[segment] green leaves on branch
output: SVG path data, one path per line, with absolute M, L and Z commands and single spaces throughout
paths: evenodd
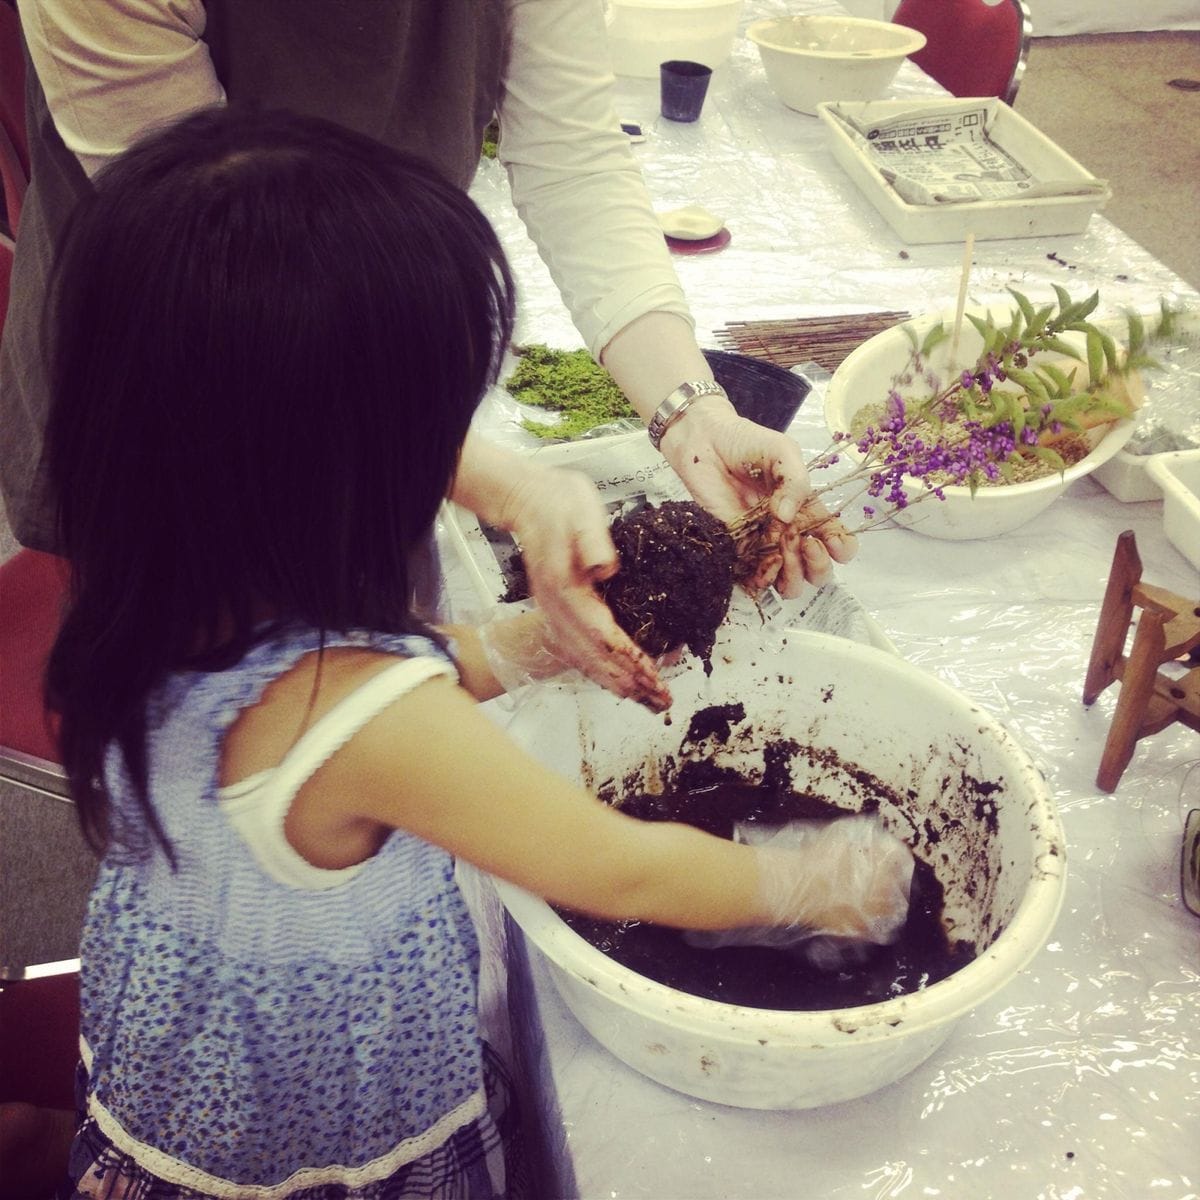
M 1133 407 L 1124 378 L 1147 360 L 1145 350 L 1152 338 L 1141 319 L 1129 318 L 1129 349 L 1123 350 L 1109 331 L 1089 319 L 1100 304 L 1098 291 L 1076 301 L 1063 287 L 1055 285 L 1056 303 L 1036 305 L 1019 290 L 1009 289 L 1016 304 L 1009 313 L 964 314 L 978 334 L 983 346 L 974 364 L 955 376 L 938 393 L 914 405 L 923 421 L 937 431 L 954 419 L 974 422 L 986 429 L 1009 428 L 1018 455 L 1043 461 L 1057 470 L 1065 469 L 1063 456 L 1053 448 L 1061 439 L 1132 415 Z M 941 321 L 921 337 L 913 329 L 906 329 L 918 367 L 950 336 Z M 1169 325 L 1171 313 L 1165 308 L 1159 326 Z

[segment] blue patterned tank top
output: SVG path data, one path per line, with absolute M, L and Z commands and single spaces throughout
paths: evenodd
M 114 800 L 113 839 L 92 894 L 83 937 L 83 1053 L 89 1072 L 89 1113 L 112 1142 L 165 1180 L 220 1196 L 236 1185 L 264 1198 L 322 1184 L 369 1184 L 435 1149 L 484 1111 L 476 1001 L 479 947 L 448 853 L 404 832 L 393 832 L 375 857 L 314 887 L 283 880 L 267 867 L 239 832 L 218 795 L 219 744 L 241 710 L 257 701 L 267 685 L 319 645 L 315 631 L 291 629 L 265 640 L 228 671 L 174 675 L 152 699 L 148 738 L 150 799 L 178 858 L 176 870 L 142 829 L 117 752 L 110 751 L 106 774 Z M 447 655 L 426 638 L 352 634 L 328 636 L 326 646 L 363 646 L 433 662 L 425 675 L 454 672 Z

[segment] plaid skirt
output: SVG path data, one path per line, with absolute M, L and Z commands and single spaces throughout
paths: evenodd
M 386 1178 L 365 1186 L 327 1185 L 300 1188 L 287 1194 L 287 1200 L 530 1200 L 531 1194 L 517 1101 L 507 1070 L 498 1055 L 485 1042 L 483 1046 L 483 1074 L 488 1106 L 482 1117 L 455 1132 L 446 1142 L 426 1156 L 408 1163 Z M 210 1194 L 164 1181 L 113 1145 L 85 1110 L 87 1075 L 81 1063 L 76 1077 L 81 1123 L 72 1146 L 67 1180 L 59 1191 L 57 1200 L 218 1200 Z

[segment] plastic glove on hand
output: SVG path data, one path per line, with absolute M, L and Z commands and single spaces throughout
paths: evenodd
M 569 669 L 567 657 L 544 614 L 536 609 L 512 605 L 501 610 L 477 628 L 480 645 L 489 668 L 504 691 L 511 694 L 532 683 L 549 679 Z
M 553 655 L 616 694 L 635 700 L 657 712 L 670 706 L 670 691 L 659 678 L 655 663 L 621 630 L 594 585 L 619 569 L 609 529 L 608 515 L 592 482 L 580 473 L 555 467 L 527 471 L 513 488 L 505 508 L 503 526 L 511 530 L 519 542 L 532 593 L 552 629 Z
M 736 825 L 734 840 L 754 847 L 758 856 L 761 895 L 774 920 L 768 927 L 686 935 L 691 944 L 712 948 L 737 945 L 788 948 L 813 940 L 811 961 L 826 969 L 840 965 L 848 957 L 862 957 L 866 946 L 890 944 L 899 937 L 907 918 L 914 863 L 910 847 L 887 831 L 877 816 L 858 815 L 828 821 L 800 820 L 769 829 L 750 822 Z

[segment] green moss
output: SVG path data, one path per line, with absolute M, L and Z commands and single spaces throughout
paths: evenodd
M 499 124 L 497 119 L 493 119 L 485 128 L 481 150 L 482 157 L 496 159 L 498 151 Z
M 579 436 L 595 427 L 623 418 L 636 417 L 635 412 L 608 372 L 596 363 L 586 350 L 556 350 L 540 344 L 530 344 L 521 348 L 517 367 L 505 383 L 506 390 L 519 402 L 561 414 L 561 420 L 552 423 L 530 420 L 521 422 L 525 429 L 541 438 L 568 439 Z

